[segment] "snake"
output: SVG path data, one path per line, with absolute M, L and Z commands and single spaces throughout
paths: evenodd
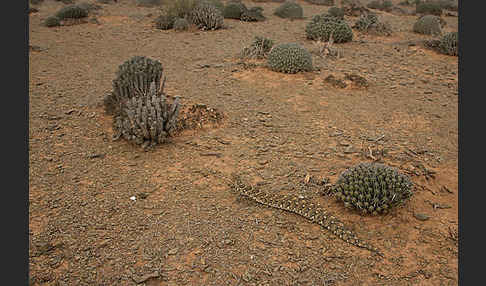
M 352 231 L 343 224 L 339 219 L 328 212 L 320 205 L 317 203 L 312 202 L 307 199 L 295 196 L 289 195 L 271 194 L 253 186 L 244 184 L 240 177 L 234 174 L 231 186 L 235 192 L 254 201 L 265 206 L 290 212 L 301 216 L 323 227 L 342 240 L 354 246 L 368 250 L 381 256 L 384 255 L 375 247 L 361 239 Z

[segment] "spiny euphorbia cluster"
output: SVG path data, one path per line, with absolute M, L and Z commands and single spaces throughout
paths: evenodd
M 412 183 L 406 175 L 400 173 L 395 169 L 386 165 L 377 163 L 361 163 L 344 171 L 332 188 L 332 192 L 339 200 L 343 201 L 345 206 L 354 208 L 364 214 L 375 214 L 384 213 L 408 200 L 412 195 Z
M 358 19 L 353 27 L 354 28 L 362 32 L 371 34 L 388 36 L 392 35 L 392 30 L 389 24 L 381 22 L 378 18 L 376 14 L 370 13 L 366 15 L 363 15 Z
M 217 8 L 214 4 L 207 2 L 203 1 L 198 3 L 192 11 L 190 15 L 191 22 L 203 30 L 214 30 L 222 28 L 224 19 L 223 15 L 221 10 Z
M 252 58 L 261 59 L 266 57 L 272 48 L 274 44 L 272 40 L 264 37 L 256 36 L 254 37 L 252 44 L 248 47 L 244 48 L 242 52 L 242 57 L 245 58 Z
M 159 143 L 165 143 L 171 132 L 174 129 L 179 109 L 179 98 L 176 98 L 172 104 L 168 104 L 166 95 L 157 88 L 152 81 L 149 93 L 144 96 L 134 97 L 125 101 L 122 107 L 121 113 L 117 116 L 115 116 L 113 125 L 115 134 L 114 139 L 122 137 L 127 140 L 144 147 L 149 147 Z
M 441 53 L 453 56 L 458 56 L 458 32 L 451 32 L 446 34 L 440 38 L 438 48 Z
M 429 35 L 440 35 L 442 32 L 441 18 L 437 16 L 431 15 L 425 15 L 417 20 L 413 27 L 413 31 L 417 33 Z
M 286 73 L 296 73 L 300 71 L 313 71 L 312 56 L 306 49 L 295 43 L 286 43 L 274 47 L 270 52 L 268 56 L 267 62 L 270 68 L 274 71 Z
M 167 98 L 163 91 L 165 80 L 161 81 L 163 68 L 160 62 L 141 56 L 136 56 L 121 64 L 117 73 L 117 77 L 113 82 L 113 90 L 105 99 L 105 109 L 107 113 L 114 115 L 113 126 L 114 134 L 115 139 L 122 138 L 139 145 L 145 148 L 156 144 L 165 142 L 170 133 L 174 128 L 178 113 L 179 107 L 179 100 L 177 97 L 172 103 L 168 103 Z
M 159 62 L 143 56 L 134 56 L 119 66 L 116 76 L 112 83 L 113 89 L 111 93 L 107 95 L 104 102 L 105 110 L 108 114 L 114 114 L 119 112 L 122 102 L 126 99 L 136 96 L 147 94 L 150 88 L 150 83 L 155 82 L 156 87 L 160 86 L 163 70 L 162 64 Z
M 303 18 L 303 9 L 300 4 L 299 4 L 295 2 L 286 0 L 283 4 L 282 3 L 279 7 L 278 6 L 274 12 L 274 16 L 275 15 L 282 18 L 299 19 Z
M 353 33 L 350 27 L 343 19 L 326 14 L 322 14 L 320 15 L 315 15 L 311 20 L 306 26 L 305 29 L 306 35 L 308 39 L 324 41 L 329 41 L 332 34 L 332 36 L 335 43 L 342 43 L 351 41 L 353 37 Z

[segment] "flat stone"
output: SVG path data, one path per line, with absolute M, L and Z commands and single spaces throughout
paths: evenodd
M 416 213 L 415 212 L 414 217 L 417 219 L 421 221 L 425 221 L 429 219 L 431 217 L 425 214 L 420 213 Z

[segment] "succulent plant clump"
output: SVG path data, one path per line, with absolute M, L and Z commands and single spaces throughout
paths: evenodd
M 174 26 L 175 21 L 177 18 L 177 17 L 166 13 L 161 15 L 154 20 L 155 24 L 155 27 L 158 29 L 165 30 L 169 30 L 173 28 Z
M 223 27 L 223 22 L 224 18 L 222 13 L 220 9 L 219 9 L 211 3 L 203 1 L 197 4 L 190 14 L 190 18 L 191 22 L 203 30 L 214 30 L 219 29 Z
M 400 173 L 395 169 L 386 165 L 377 163 L 361 163 L 344 171 L 339 177 L 337 182 L 332 187 L 332 193 L 348 207 L 354 208 L 364 214 L 376 214 L 385 213 L 393 208 L 406 202 L 412 195 L 412 188 L 413 184 L 409 178 L 405 175 Z
M 451 32 L 444 35 L 440 38 L 440 41 L 438 47 L 440 52 L 449 55 L 454 56 L 458 56 L 458 40 L 459 40 L 458 36 L 458 32 Z
M 49 17 L 45 19 L 44 24 L 47 27 L 52 27 L 61 26 L 61 23 L 59 18 L 55 16 L 49 16 Z
M 78 4 L 77 5 L 77 6 L 88 11 L 88 12 L 96 10 L 99 10 L 103 8 L 101 6 L 94 3 L 87 2 L 83 2 Z
M 287 1 L 283 3 L 274 11 L 275 15 L 282 18 L 299 19 L 303 18 L 303 9 L 300 4 L 297 3 L 292 1 Z
M 133 97 L 123 102 L 121 112 L 115 116 L 113 121 L 114 139 L 123 138 L 128 141 L 142 146 L 144 148 L 153 146 L 160 143 L 164 143 L 170 135 L 170 133 L 175 127 L 180 105 L 178 96 L 173 103 L 169 104 L 163 90 L 157 88 L 155 82 L 151 82 L 149 91 L 145 96 L 137 97 Z
M 389 0 L 374 0 L 367 4 L 367 7 L 371 9 L 376 9 L 382 11 L 390 12 L 391 11 L 393 7 L 393 3 Z
M 135 1 L 137 5 L 138 6 L 147 7 L 151 7 L 159 5 L 161 5 L 161 0 L 137 0 Z
M 242 57 L 245 58 L 249 58 L 262 59 L 266 57 L 272 48 L 274 44 L 274 42 L 270 39 L 264 37 L 256 36 L 255 37 L 252 43 L 249 47 L 244 48 L 242 52 Z
M 458 1 L 456 0 L 439 0 L 437 1 L 440 6 L 443 10 L 456 11 L 458 11 Z
M 188 29 L 190 25 L 189 21 L 185 18 L 178 18 L 174 21 L 173 26 L 174 30 L 179 31 L 183 31 Z
M 169 2 L 168 1 L 168 6 L 166 11 L 167 15 L 169 15 L 180 18 L 184 18 L 189 17 L 197 2 L 196 0 L 173 0 Z
M 432 15 L 425 15 L 417 20 L 413 27 L 413 31 L 417 33 L 429 35 L 440 35 L 442 32 L 440 17 Z
M 268 55 L 267 63 L 271 70 L 279 72 L 288 73 L 293 74 L 302 71 L 313 71 L 312 56 L 306 49 L 295 43 L 285 43 L 273 47 Z
M 241 2 L 230 2 L 224 7 L 223 12 L 223 14 L 224 18 L 235 19 L 240 19 L 241 16 L 244 11 L 248 10 L 245 4 Z
M 308 39 L 324 41 L 329 41 L 332 34 L 332 36 L 335 43 L 342 43 L 351 41 L 353 37 L 353 33 L 351 27 L 342 19 L 325 14 L 320 15 L 315 15 L 311 20 L 306 26 L 305 29 L 306 35 Z
M 154 82 L 157 87 L 161 86 L 163 90 L 163 82 L 161 82 L 163 71 L 162 64 L 158 61 L 142 56 L 134 56 L 119 66 L 116 76 L 112 83 L 113 88 L 112 92 L 107 95 L 104 100 L 104 107 L 107 114 L 115 114 L 119 113 L 123 102 L 133 97 L 139 97 L 144 96 L 148 93 L 151 83 Z
M 433 2 L 421 2 L 417 4 L 416 5 L 416 13 L 419 14 L 432 15 L 441 16 L 442 14 L 442 9 L 439 3 Z
M 385 36 L 390 36 L 392 35 L 392 31 L 391 26 L 387 23 L 380 22 L 377 16 L 377 15 L 370 13 L 371 14 L 363 15 L 358 19 L 353 27 L 361 32 Z
M 57 12 L 56 12 L 55 16 L 61 20 L 69 18 L 76 19 L 83 18 L 88 16 L 88 10 L 84 8 L 80 7 L 76 5 L 70 5 L 62 8 Z
M 305 0 L 306 2 L 317 5 L 332 6 L 334 5 L 334 0 Z
M 328 15 L 341 19 L 344 19 L 344 10 L 341 8 L 334 6 L 328 9 Z
M 262 14 L 263 8 L 258 6 L 257 6 L 255 7 L 251 7 L 251 8 L 244 11 L 241 15 L 240 19 L 241 21 L 252 22 L 263 21 L 267 18 Z

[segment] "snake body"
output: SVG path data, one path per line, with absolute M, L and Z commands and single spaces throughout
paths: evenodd
M 355 233 L 345 227 L 343 223 L 337 218 L 327 212 L 318 204 L 305 199 L 293 196 L 285 195 L 270 194 L 252 186 L 245 185 L 239 177 L 235 177 L 232 186 L 236 191 L 236 192 L 261 204 L 270 207 L 283 210 L 297 214 L 311 221 L 320 225 L 344 241 L 350 244 L 361 248 L 366 249 L 383 256 L 378 249 L 358 238 Z

